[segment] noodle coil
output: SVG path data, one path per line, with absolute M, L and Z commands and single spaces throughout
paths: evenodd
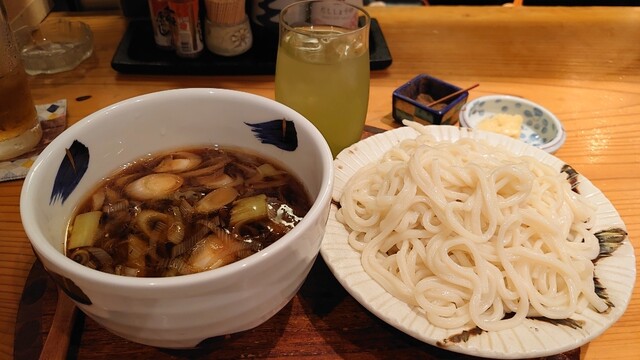
M 515 155 L 477 139 L 463 138 L 453 142 L 438 142 L 424 133 L 414 139 L 405 140 L 385 153 L 381 160 L 361 168 L 346 183 L 335 218 L 349 230 L 348 243 L 360 253 L 363 268 L 372 278 L 395 297 L 421 310 L 433 325 L 449 329 L 472 325 L 488 331 L 497 331 L 518 326 L 526 317 L 541 316 L 553 319 L 565 319 L 589 306 L 600 312 L 607 311 L 608 305 L 595 294 L 593 276 L 595 259 L 599 251 L 598 239 L 589 231 L 597 208 L 579 194 L 573 192 L 565 174 L 533 158 Z M 421 125 L 412 125 L 420 133 Z

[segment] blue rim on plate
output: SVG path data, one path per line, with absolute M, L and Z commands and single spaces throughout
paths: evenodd
M 523 119 L 523 123 L 521 127 L 520 140 L 549 153 L 554 153 L 563 145 L 566 139 L 566 132 L 563 127 L 561 121 L 548 109 L 538 104 L 526 99 L 509 95 L 489 95 L 474 99 L 465 104 L 460 112 L 459 117 L 460 126 L 474 129 L 477 128 L 481 121 L 494 115 L 500 113 L 521 115 Z

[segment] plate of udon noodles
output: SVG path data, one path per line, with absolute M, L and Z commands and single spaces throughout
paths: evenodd
M 635 257 L 623 221 L 609 200 L 585 177 L 553 155 L 506 136 L 451 126 L 425 126 L 406 121 L 406 126 L 369 137 L 342 151 L 334 162 L 336 172 L 332 206 L 325 236 L 321 245 L 321 255 L 342 286 L 369 311 L 390 325 L 423 342 L 459 353 L 490 358 L 516 358 L 549 356 L 577 348 L 599 335 L 619 319 L 628 305 L 635 281 Z

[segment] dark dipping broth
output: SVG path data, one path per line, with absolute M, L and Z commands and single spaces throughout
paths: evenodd
M 239 149 L 223 148 L 201 148 L 162 154 L 133 162 L 104 181 L 81 205 L 70 223 L 66 244 L 66 255 L 80 264 L 105 272 L 136 277 L 160 277 L 190 274 L 212 269 L 240 260 L 265 248 L 290 231 L 306 214 L 311 206 L 311 200 L 300 181 L 283 167 L 274 162 Z

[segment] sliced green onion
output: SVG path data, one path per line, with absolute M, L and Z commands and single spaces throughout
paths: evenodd
M 210 213 L 215 211 L 230 203 L 236 199 L 239 195 L 236 189 L 232 187 L 222 187 L 212 191 L 200 200 L 198 202 L 195 206 L 195 210 L 199 213 Z

